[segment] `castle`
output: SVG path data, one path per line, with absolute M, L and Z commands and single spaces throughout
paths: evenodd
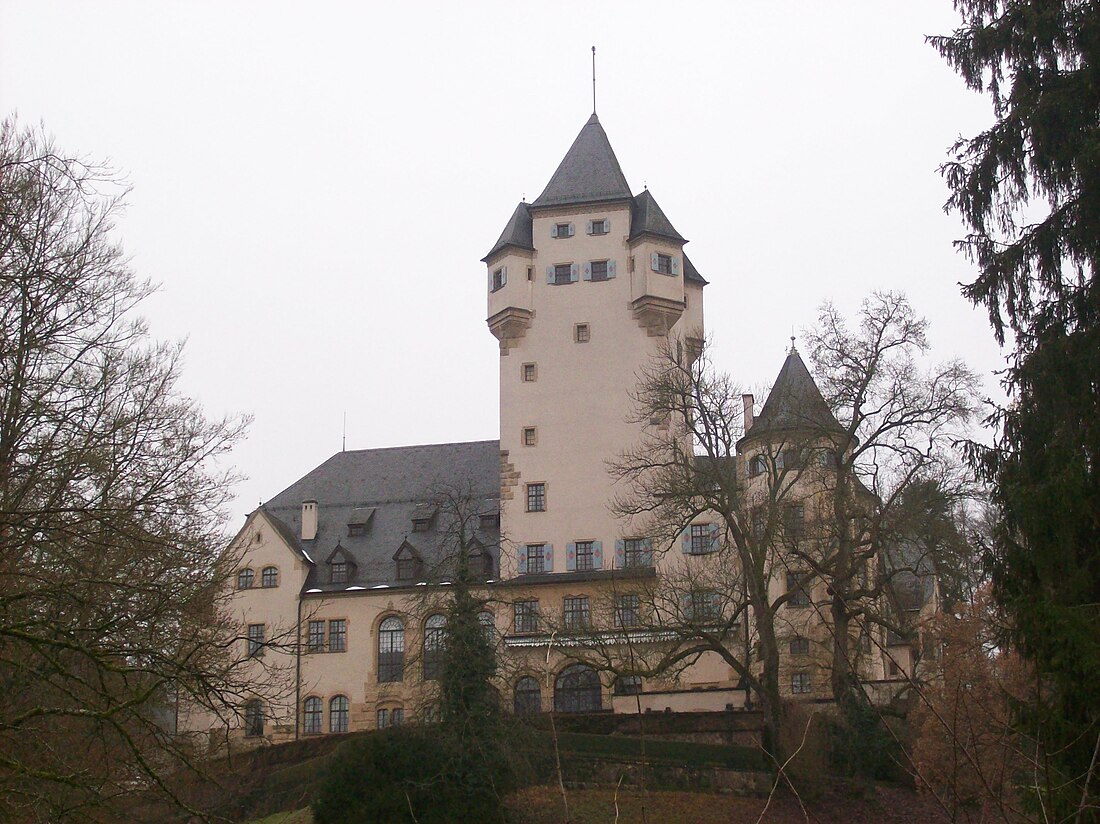
M 615 513 L 616 484 L 607 462 L 633 447 L 649 428 L 669 426 L 669 420 L 637 420 L 634 404 L 637 376 L 663 347 L 675 346 L 690 359 L 703 343 L 705 280 L 684 252 L 686 242 L 647 189 L 633 195 L 596 114 L 591 115 L 538 199 L 519 203 L 486 258 L 489 329 L 499 343 L 500 440 L 339 452 L 251 513 L 231 546 L 239 557 L 234 605 L 242 630 L 239 654 L 253 660 L 256 680 L 285 677 L 286 690 L 245 701 L 234 736 L 272 741 L 396 725 L 422 711 L 445 637 L 445 622 L 429 596 L 446 590 L 439 573 L 454 536 L 454 507 L 440 506 L 440 489 L 461 497 L 466 546 L 492 594 L 482 618 L 504 661 L 499 689 L 505 706 L 514 711 L 724 711 L 753 701 L 750 692 L 722 656 L 702 651 L 668 676 L 611 678 L 575 660 L 570 633 L 584 631 L 614 645 L 639 622 L 639 588 L 652 587 L 672 566 L 699 563 L 723 540 L 718 523 L 704 511 L 683 527 L 682 540 L 663 543 Z M 808 418 L 828 430 L 832 416 L 793 346 L 767 402 L 753 419 L 750 398 L 735 470 L 751 484 L 754 473 L 743 455 Z M 829 680 L 817 668 L 809 644 L 814 635 L 807 596 L 790 601 L 790 640 L 783 648 L 784 691 L 794 697 L 827 697 Z M 888 678 L 884 661 L 868 661 L 868 678 Z M 632 642 L 656 645 L 660 637 L 639 635 Z M 751 646 L 749 626 L 739 625 L 744 647 Z M 777 591 L 792 585 L 788 577 L 776 576 Z

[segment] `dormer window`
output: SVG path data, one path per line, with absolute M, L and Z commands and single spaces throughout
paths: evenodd
M 495 530 L 500 528 L 500 515 L 498 511 L 494 513 L 487 513 L 479 515 L 479 528 L 482 530 Z
M 365 534 L 365 524 L 358 523 L 356 524 L 348 524 L 348 537 L 359 537 Z
M 349 516 L 347 524 L 349 537 L 360 537 L 366 534 L 369 525 L 375 511 L 375 509 L 370 507 L 356 507 Z
M 588 235 L 604 235 L 609 233 L 609 221 L 606 219 L 597 219 L 588 222 Z
M 430 526 L 430 518 L 415 518 L 412 520 L 413 528 L 413 532 L 425 532 L 429 530 Z
M 398 581 L 411 581 L 422 580 L 424 576 L 424 567 L 422 558 L 415 548 L 405 542 L 393 556 L 396 566 L 396 577 Z
M 331 564 L 331 583 L 347 583 L 349 575 L 349 566 L 347 562 L 343 561 L 336 561 Z

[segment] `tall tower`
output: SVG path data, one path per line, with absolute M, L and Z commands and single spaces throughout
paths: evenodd
M 593 568 L 612 569 L 617 540 L 634 537 L 608 511 L 615 492 L 606 462 L 638 443 L 642 425 L 629 422 L 637 376 L 666 334 L 684 339 L 702 336 L 704 281 L 682 251 L 686 240 L 676 231 L 647 189 L 633 196 L 602 126 L 594 113 L 580 132 L 541 195 L 533 203 L 520 202 L 485 261 L 488 269 L 488 324 L 500 347 L 500 439 L 502 454 L 502 537 L 519 547 L 519 570 L 514 557 L 502 559 L 502 577 L 539 571 L 533 563 L 528 570 L 524 546 L 544 545 L 547 572 L 566 572 L 572 564 L 566 547 L 591 540 L 601 551 Z

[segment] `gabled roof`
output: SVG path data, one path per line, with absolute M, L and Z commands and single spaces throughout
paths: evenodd
M 630 189 L 605 132 L 594 112 L 575 140 L 544 190 L 531 205 L 537 208 L 606 201 L 629 200 L 631 196 Z
M 305 588 L 325 592 L 388 586 L 407 586 L 412 582 L 397 582 L 393 555 L 410 531 L 412 517 L 424 511 L 426 504 L 434 508 L 433 493 L 442 488 L 470 492 L 473 512 L 496 511 L 499 507 L 500 475 L 500 448 L 498 440 L 338 452 L 266 503 L 264 510 L 279 526 L 290 546 L 301 547 L 320 563 L 339 547 L 358 569 L 353 581 L 329 583 L 326 569 L 313 569 Z M 416 551 L 421 554 L 429 571 L 434 569 L 448 555 L 446 523 L 437 523 L 427 531 L 415 533 Z M 302 501 L 317 501 L 318 521 L 317 538 L 303 543 L 294 536 L 300 530 Z M 479 538 L 496 554 L 499 541 L 499 529 L 482 529 L 475 518 Z M 347 525 L 362 518 L 364 510 L 373 510 L 370 529 L 351 534 Z
M 792 347 L 782 367 L 763 407 L 743 440 L 769 434 L 779 434 L 791 431 L 804 431 L 841 434 L 845 432 L 826 403 L 817 385 L 797 351 Z
M 490 251 L 481 261 L 486 262 L 498 252 L 509 246 L 525 250 L 534 250 L 532 220 L 528 206 L 525 202 L 520 202 L 516 208 L 499 238 Z
M 631 214 L 631 226 L 629 239 L 633 240 L 643 234 L 650 234 L 669 239 L 680 244 L 688 242 L 674 228 L 647 188 L 633 198 Z

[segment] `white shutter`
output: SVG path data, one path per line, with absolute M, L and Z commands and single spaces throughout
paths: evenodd
M 503 287 L 507 282 L 507 266 L 503 266 L 505 267 L 501 267 L 501 286 Z
M 568 226 L 568 237 L 573 237 L 574 235 L 575 227 L 573 223 L 569 223 Z
M 577 264 L 573 263 L 574 264 L 570 264 L 570 278 L 571 282 L 577 282 L 579 275 L 579 268 Z
M 551 238 L 558 238 L 558 225 L 554 224 L 551 228 Z
M 583 275 L 583 279 L 586 281 L 591 281 L 592 277 L 592 266 L 591 262 L 587 262 L 584 264 Z
M 547 267 L 546 273 L 547 277 L 547 284 L 553 284 L 555 280 L 555 270 L 553 265 Z
M 586 229 L 588 235 L 592 235 L 594 230 L 594 221 L 590 220 L 587 223 L 587 231 Z
M 609 280 L 616 276 L 616 264 L 614 260 L 609 260 L 607 263 L 607 272 L 606 276 Z
M 679 275 L 680 271 L 680 262 L 678 257 L 672 256 L 671 259 L 671 270 L 673 275 Z
M 654 252 L 651 255 L 651 267 L 652 271 L 659 271 L 659 257 L 658 253 Z

